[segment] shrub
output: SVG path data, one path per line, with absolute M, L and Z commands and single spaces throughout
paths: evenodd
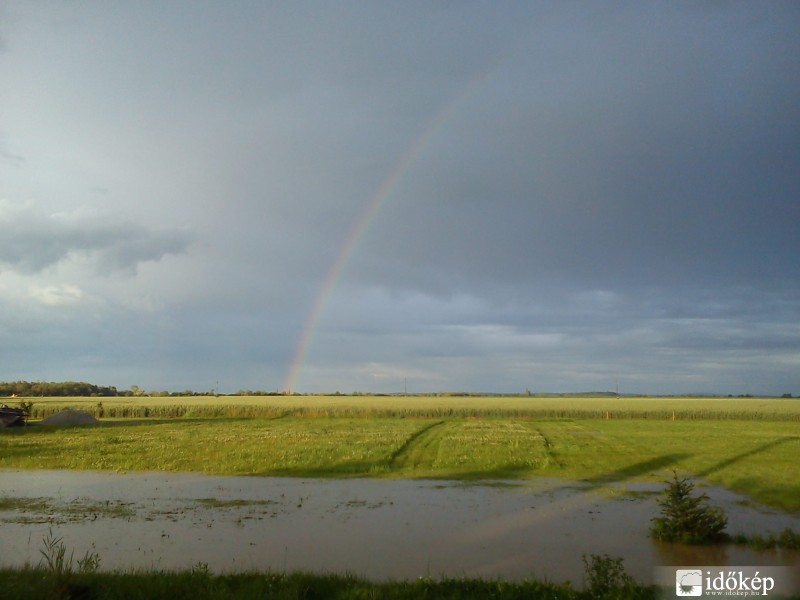
M 593 599 L 627 597 L 636 586 L 634 579 L 625 572 L 622 558 L 612 557 L 606 554 L 602 555 L 591 554 L 588 558 L 583 554 L 586 590 Z
M 675 471 L 672 480 L 666 482 L 668 486 L 663 498 L 659 500 L 662 516 L 652 519 L 651 533 L 654 538 L 663 541 L 691 544 L 704 544 L 722 540 L 726 538 L 723 531 L 727 524 L 727 518 L 721 508 L 708 505 L 708 496 L 704 493 L 697 496 L 692 495 L 694 485 L 686 479 L 678 476 Z

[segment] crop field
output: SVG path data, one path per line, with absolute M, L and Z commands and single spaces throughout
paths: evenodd
M 129 471 L 186 471 L 220 474 L 333 477 L 387 477 L 459 479 L 524 479 L 539 476 L 551 476 L 597 484 L 631 480 L 665 480 L 674 469 L 745 494 L 750 499 L 792 512 L 800 512 L 800 401 L 791 399 L 536 398 L 434 397 L 290 397 L 94 398 L 34 398 L 33 416 L 42 416 L 69 406 L 102 415 L 99 426 L 33 427 L 0 430 L 0 469 L 75 469 Z
M 800 422 L 800 398 L 725 398 L 577 396 L 503 396 L 499 397 L 450 395 L 432 396 L 387 396 L 345 395 L 311 396 L 295 395 L 289 396 L 93 397 L 36 397 L 28 399 L 33 402 L 32 419 L 40 419 L 68 407 L 97 413 L 101 404 L 104 417 L 228 417 L 317 416 L 395 416 L 399 417 L 492 416 L 519 416 L 561 418 L 612 418 L 790 420 Z

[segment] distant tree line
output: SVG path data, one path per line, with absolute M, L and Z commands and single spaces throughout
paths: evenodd
M 204 392 L 197 392 L 190 390 L 185 390 L 180 392 L 154 391 L 147 392 L 134 384 L 129 390 L 119 390 L 114 386 L 100 386 L 84 382 L 73 382 L 15 381 L 13 382 L 0 382 L 0 397 L 9 397 L 13 396 L 24 397 L 114 397 L 153 396 L 165 397 L 170 396 L 204 396 L 215 395 L 214 391 Z
M 102 397 L 125 395 L 119 393 L 115 386 L 100 386 L 83 382 L 40 382 L 17 381 L 13 382 L 0 382 L 0 396 L 64 396 L 104 396 Z
M 237 396 L 281 396 L 288 393 L 284 391 L 272 391 L 241 389 L 231 394 L 219 394 L 217 390 L 205 391 L 195 391 L 188 389 L 176 392 L 162 391 L 146 391 L 135 384 L 126 390 L 119 390 L 114 386 L 99 386 L 91 383 L 70 381 L 64 382 L 22 381 L 0 382 L 0 397 L 16 396 L 21 397 L 116 397 L 139 397 L 143 396 L 158 397 L 214 396 L 222 395 Z M 522 397 L 617 397 L 632 396 L 633 394 L 619 394 L 615 392 L 590 392 L 568 393 L 534 392 L 526 389 L 524 393 L 501 393 L 446 391 L 442 392 L 398 393 L 391 394 L 354 391 L 350 393 L 342 393 L 338 391 L 326 395 L 346 396 L 428 396 L 451 397 Z M 655 396 L 635 394 L 638 397 L 696 397 L 694 394 Z M 727 398 L 751 398 L 752 394 L 741 394 L 737 396 L 729 394 Z M 297 396 L 314 395 L 294 392 L 289 395 Z M 781 398 L 793 398 L 792 393 L 784 393 Z M 705 397 L 724 397 L 711 394 L 699 394 Z

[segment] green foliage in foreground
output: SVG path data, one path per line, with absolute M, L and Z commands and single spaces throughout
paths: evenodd
M 592 598 L 605 598 L 636 597 L 641 588 L 625 571 L 622 558 L 614 557 L 607 555 L 584 555 L 583 559 L 586 582 L 586 590 L 590 593 Z
M 89 552 L 76 563 L 62 538 L 54 536 L 52 529 L 43 541 L 42 560 L 37 568 L 0 569 L 0 593 L 4 599 L 54 598 L 133 599 L 224 599 L 245 598 L 294 599 L 408 599 L 431 598 L 470 599 L 474 598 L 515 599 L 648 599 L 654 597 L 655 587 L 637 585 L 625 572 L 622 559 L 603 555 L 584 556 L 585 572 L 585 591 L 574 590 L 570 581 L 558 584 L 533 580 L 515 581 L 472 579 L 439 579 L 421 578 L 415 581 L 373 582 L 348 575 L 316 574 L 297 572 L 289 574 L 261 573 L 256 572 L 218 575 L 210 574 L 207 564 L 199 563 L 189 571 L 168 571 L 100 572 L 101 557 Z
M 633 584 L 611 588 L 600 594 L 590 588 L 584 591 L 574 589 L 567 583 L 559 584 L 535 581 L 509 582 L 496 580 L 448 579 L 421 579 L 413 581 L 373 582 L 348 576 L 300 573 L 285 574 L 253 573 L 213 575 L 200 568 L 189 572 L 77 573 L 65 580 L 55 577 L 45 569 L 0 569 L 0 588 L 3 598 L 9 600 L 28 600 L 32 598 L 76 598 L 141 600 L 212 600 L 268 598 L 272 600 L 376 600 L 465 599 L 528 600 L 534 599 L 589 600 L 612 598 L 623 600 L 644 600 L 656 597 L 655 588 Z

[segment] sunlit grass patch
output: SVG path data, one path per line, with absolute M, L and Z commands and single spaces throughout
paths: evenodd
M 551 459 L 543 437 L 524 423 L 512 420 L 488 419 L 484 420 L 466 419 L 453 419 L 430 431 L 423 440 L 418 440 L 414 447 L 406 450 L 410 458 L 401 467 L 399 475 L 406 471 L 420 475 L 477 476 L 481 473 L 512 476 L 531 472 L 550 464 Z
M 603 460 L 607 463 L 606 477 L 625 479 L 634 476 L 649 480 L 663 480 L 672 469 L 677 469 L 703 480 L 740 492 L 762 503 L 792 511 L 800 511 L 800 466 L 795 458 L 800 455 L 800 432 L 794 422 L 719 421 L 611 421 L 585 422 L 586 426 L 601 431 L 605 441 L 595 446 L 589 443 L 583 456 L 592 456 L 593 466 L 587 461 L 577 460 L 575 465 L 591 466 L 580 475 L 597 477 Z M 618 447 L 623 453 L 614 452 L 613 447 Z M 607 469 L 616 465 L 616 469 Z

